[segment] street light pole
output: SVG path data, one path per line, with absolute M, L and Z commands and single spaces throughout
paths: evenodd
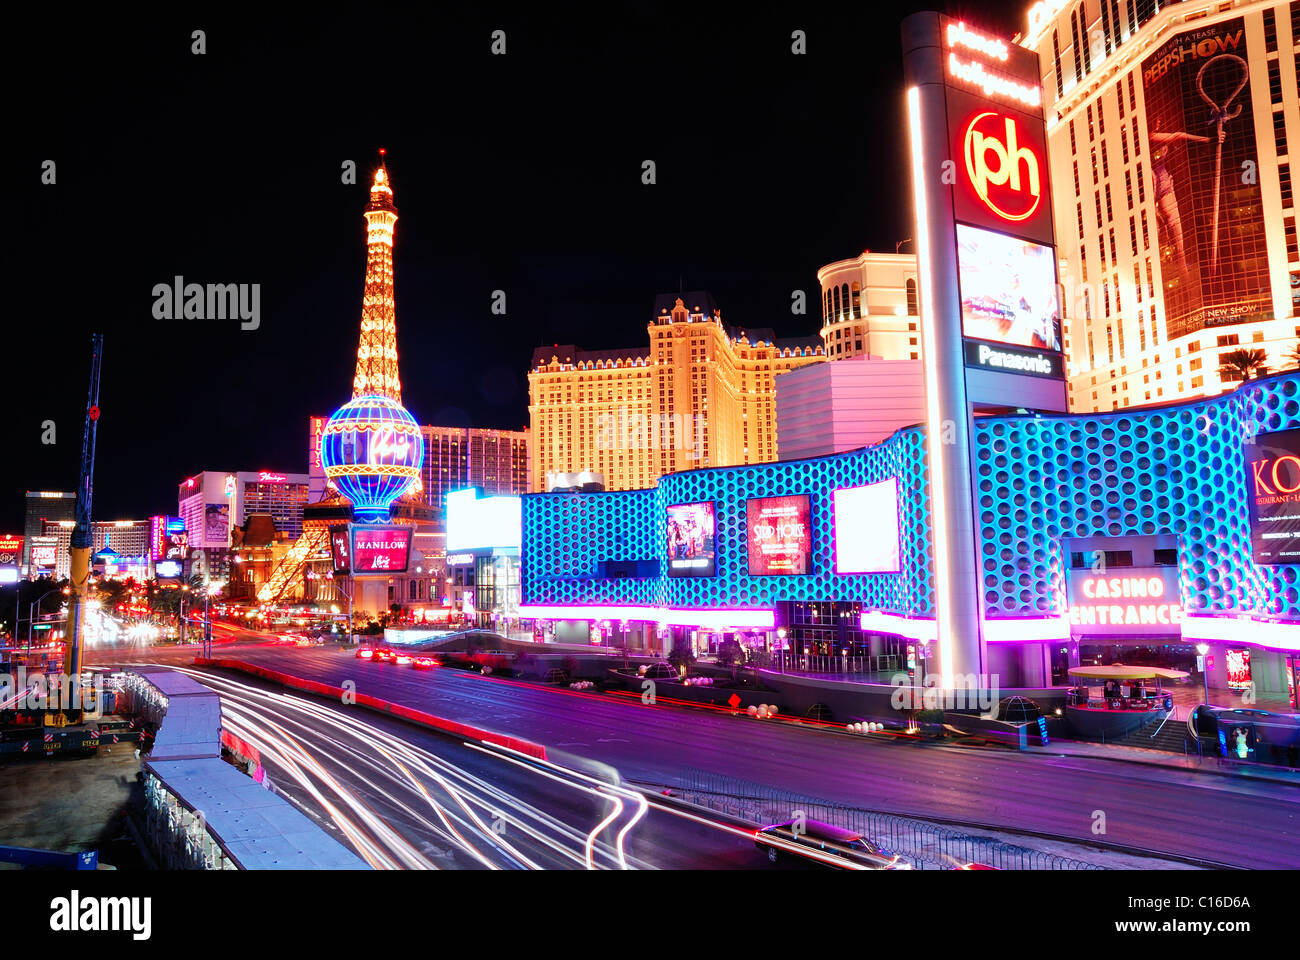
M 46 597 L 55 593 L 62 592 L 62 588 L 56 588 L 45 593 L 29 604 L 29 609 L 27 645 L 26 655 L 30 656 L 30 649 L 32 641 L 32 634 L 34 618 L 34 611 L 44 599 Z M 18 620 L 16 616 L 15 629 L 15 646 L 17 641 Z

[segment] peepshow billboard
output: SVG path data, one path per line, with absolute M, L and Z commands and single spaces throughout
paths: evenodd
M 1242 322 L 1273 315 L 1259 176 L 1244 176 L 1244 170 L 1259 170 L 1251 104 L 1251 82 L 1242 17 L 1175 34 L 1141 64 L 1152 189 L 1169 340 L 1208 327 Z

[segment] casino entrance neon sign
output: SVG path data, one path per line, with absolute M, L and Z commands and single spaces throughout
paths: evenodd
M 1073 626 L 1150 627 L 1155 632 L 1176 632 L 1176 630 L 1159 630 L 1161 626 L 1173 628 L 1182 622 L 1182 608 L 1176 597 L 1170 596 L 1162 576 L 1123 576 L 1117 577 L 1096 576 L 1082 578 L 1077 591 L 1084 598 L 1084 602 L 1070 602 L 1069 619 Z
M 1042 199 L 1041 160 L 1033 150 L 1019 145 L 1019 131 L 1015 118 L 990 111 L 984 111 L 974 116 L 967 126 L 963 139 L 963 152 L 967 176 L 971 185 L 982 202 L 992 211 L 1004 220 L 1015 222 L 1025 221 L 1037 211 Z

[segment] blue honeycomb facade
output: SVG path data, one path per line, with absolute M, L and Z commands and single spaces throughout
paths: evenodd
M 1219 398 L 1144 411 L 1093 415 L 977 419 L 974 429 L 973 459 L 986 617 L 1063 614 L 1066 568 L 1061 547 L 1062 538 L 1170 533 L 1177 535 L 1183 608 L 1189 614 L 1264 614 L 1285 619 L 1300 619 L 1300 567 L 1289 565 L 1261 567 L 1252 562 L 1243 445 L 1256 435 L 1300 427 L 1300 375 L 1292 374 L 1246 384 Z
M 540 494 L 523 497 L 522 602 L 529 605 L 624 604 L 695 608 L 772 608 L 777 601 L 824 600 L 859 602 L 868 608 L 911 617 L 933 616 L 932 538 L 924 429 L 912 426 L 869 448 L 823 458 L 683 472 L 664 476 L 653 490 L 590 494 Z M 986 617 L 1059 616 L 1065 612 L 1065 538 L 1173 533 L 1178 537 L 1184 609 L 1190 613 L 1253 613 L 1300 620 L 1300 566 L 1258 567 L 1251 559 L 1242 443 L 1257 434 L 1300 427 L 1300 374 L 1290 374 L 1251 382 L 1211 400 L 1122 413 L 977 418 L 973 434 L 974 493 Z M 894 479 L 899 482 L 900 574 L 836 575 L 830 513 L 832 490 Z M 745 504 L 752 498 L 808 493 L 813 527 L 813 573 L 797 577 L 749 577 Z M 666 507 L 702 501 L 715 503 L 717 570 L 712 577 L 666 577 Z M 597 576 L 601 560 L 656 560 L 659 577 L 608 579 Z

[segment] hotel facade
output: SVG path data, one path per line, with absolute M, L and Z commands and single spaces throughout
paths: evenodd
M 1068 340 L 1067 370 L 1071 410 L 1102 411 L 1220 394 L 1243 379 L 1237 370 L 1221 370 L 1223 355 L 1240 350 L 1263 350 L 1269 370 L 1293 368 L 1300 329 L 1300 250 L 1297 239 L 1293 160 L 1300 141 L 1296 67 L 1300 51 L 1300 5 L 1295 2 L 1135 2 L 1131 0 L 1053 1 L 1032 6 L 1022 44 L 1038 53 Z
M 659 295 L 647 331 L 648 347 L 588 351 L 571 344 L 536 348 L 529 375 L 533 491 L 544 491 L 547 474 L 575 474 L 587 471 L 602 474 L 608 491 L 650 487 L 661 475 L 684 469 L 769 462 L 778 459 L 775 378 L 783 372 L 827 359 L 820 338 L 776 339 L 770 330 L 725 327 L 716 304 L 706 291 Z

